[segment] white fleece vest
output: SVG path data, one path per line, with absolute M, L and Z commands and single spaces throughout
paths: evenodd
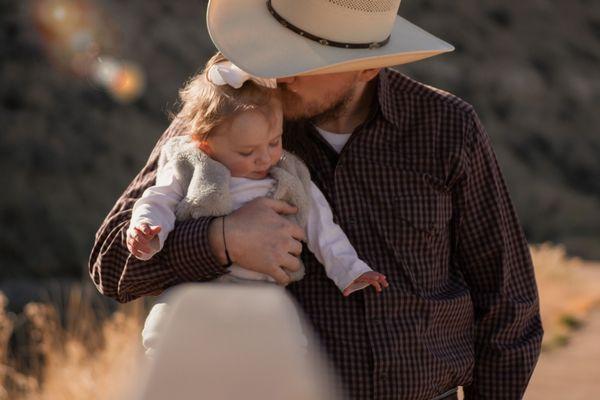
M 187 185 L 187 193 L 176 209 L 177 220 L 202 217 L 227 215 L 233 211 L 229 188 L 231 175 L 229 170 L 222 164 L 212 159 L 199 149 L 189 135 L 170 138 L 163 146 L 158 163 L 159 171 L 167 162 L 173 162 L 175 169 L 183 179 L 184 188 Z M 267 195 L 273 199 L 285 201 L 297 207 L 299 211 L 294 215 L 285 216 L 306 230 L 310 202 L 310 174 L 307 168 L 300 159 L 288 152 L 284 151 L 281 159 L 276 166 L 272 167 L 269 172 L 276 182 L 274 189 Z M 304 266 L 301 262 L 300 271 L 290 274 L 292 281 L 299 280 L 304 276 Z

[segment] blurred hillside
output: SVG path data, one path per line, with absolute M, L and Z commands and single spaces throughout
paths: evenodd
M 214 51 L 204 26 L 206 2 L 172 2 L 164 0 L 99 0 L 92 3 L 101 11 L 102 54 L 137 63 L 145 74 L 146 88 L 141 97 L 132 103 L 119 103 L 94 81 L 74 74 L 47 49 L 48 33 L 33 22 L 33 1 L 0 0 L 0 161 L 2 194 L 0 198 L 0 278 L 81 275 L 97 228 L 115 200 L 144 163 L 155 141 L 168 124 L 167 112 L 174 109 L 178 88 Z M 400 68 L 408 75 L 454 93 L 474 105 L 490 135 L 530 243 L 548 241 L 565 244 L 569 253 L 600 260 L 600 156 L 600 2 L 589 0 L 531 0 L 523 3 L 494 0 L 462 0 L 458 2 L 423 0 L 404 0 L 399 14 L 457 46 L 454 53 Z

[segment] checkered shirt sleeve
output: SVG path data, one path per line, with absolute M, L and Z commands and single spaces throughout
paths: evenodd
M 467 144 L 463 155 L 465 174 L 456 191 L 458 208 L 457 263 L 463 272 L 470 290 L 475 310 L 475 365 L 472 384 L 465 388 L 465 399 L 521 399 L 538 358 L 543 332 L 540 319 L 538 297 L 531 258 L 528 246 L 489 140 L 477 116 L 473 113 L 467 131 Z
M 89 260 L 89 272 L 95 285 L 101 293 L 120 302 L 127 302 L 144 295 L 158 295 L 165 289 L 180 283 L 211 280 L 225 273 L 226 269 L 217 262 L 210 249 L 208 238 L 208 228 L 212 218 L 201 218 L 178 222 L 165 243 L 164 249 L 148 261 L 141 261 L 132 256 L 126 246 L 126 233 L 129 223 L 133 206 L 144 190 L 155 183 L 157 163 L 162 145 L 169 138 L 185 134 L 183 127 L 175 119 L 161 137 L 149 158 L 146 165 L 120 197 L 96 233 L 95 241 Z

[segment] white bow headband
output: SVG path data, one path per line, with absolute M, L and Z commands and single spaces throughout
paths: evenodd
M 259 85 L 273 89 L 277 88 L 277 83 L 275 78 L 261 78 L 253 76 L 239 68 L 239 67 L 229 61 L 225 61 L 216 64 L 210 67 L 207 73 L 208 80 L 214 84 L 219 86 L 226 85 L 226 84 L 238 90 L 247 80 L 251 80 Z

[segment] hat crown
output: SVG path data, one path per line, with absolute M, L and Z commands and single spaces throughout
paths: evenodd
M 401 0 L 326 0 L 327 2 L 332 3 L 344 8 L 358 11 L 369 12 L 387 12 L 391 11 L 396 12 L 398 9 Z
M 379 42 L 385 40 L 391 33 L 401 0 L 272 0 L 272 5 L 275 11 L 288 22 L 303 31 L 327 40 L 346 43 L 360 43 Z

